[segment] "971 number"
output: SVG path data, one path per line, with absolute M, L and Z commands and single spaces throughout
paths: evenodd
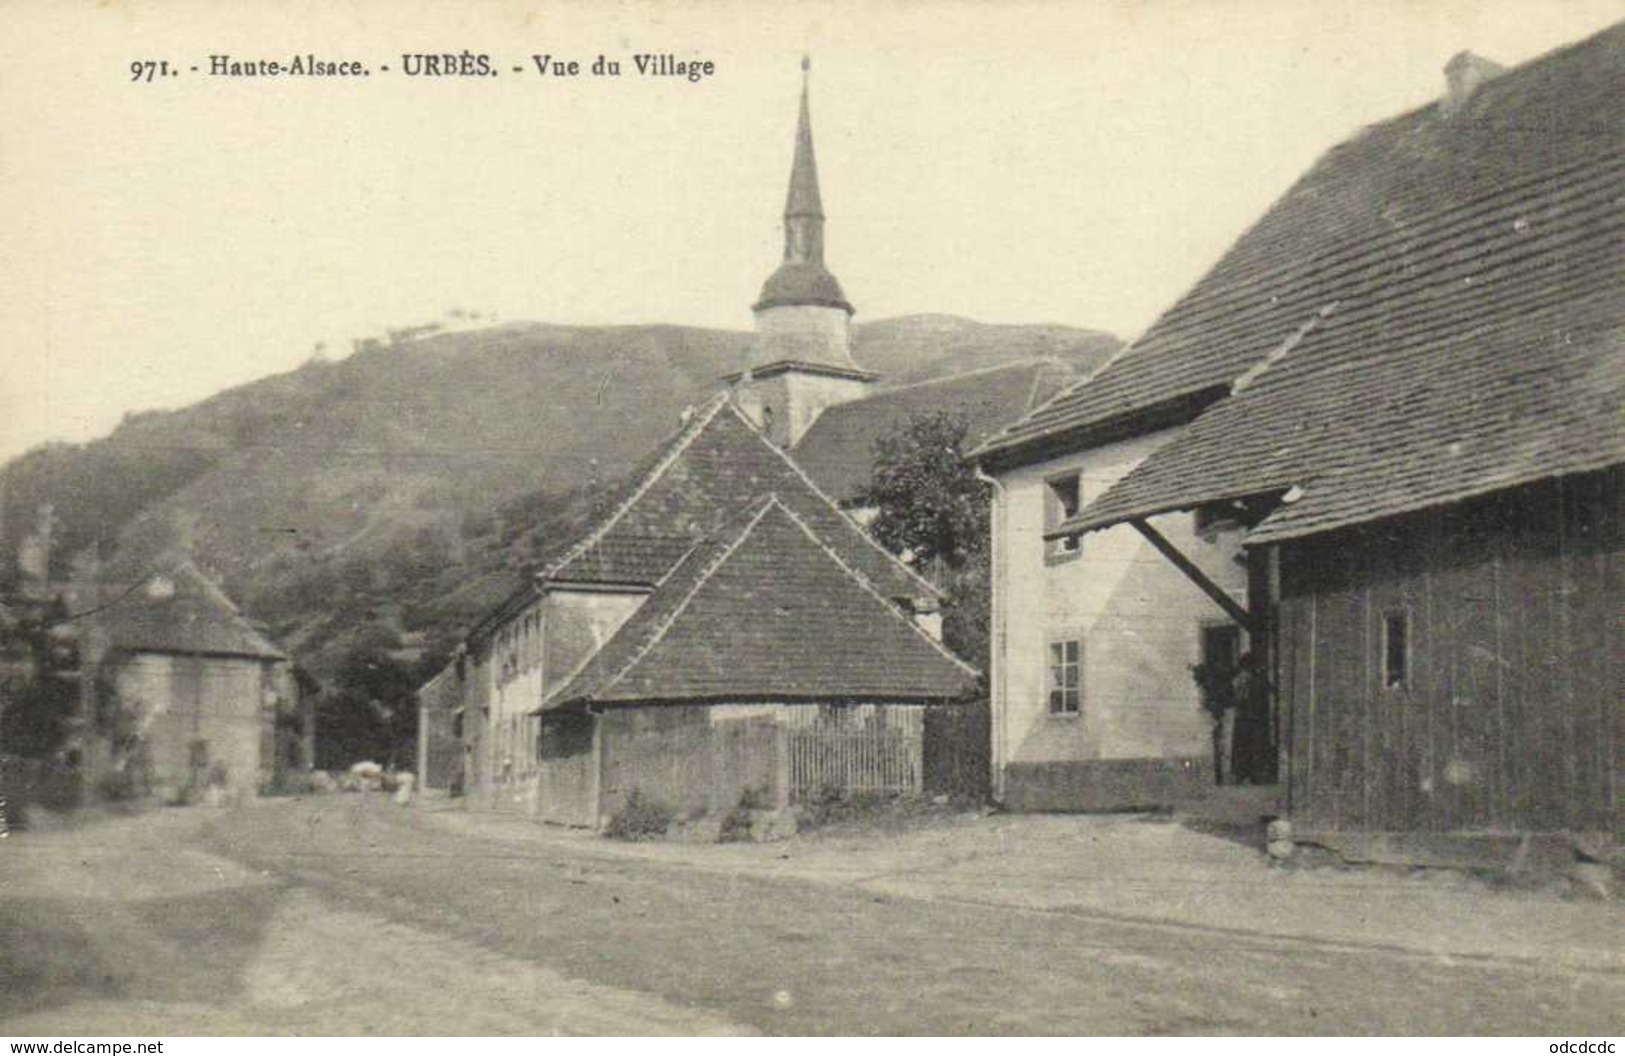
M 149 83 L 159 77 L 165 77 L 175 75 L 167 60 L 137 60 L 130 63 L 131 82 L 137 82 L 144 81 Z

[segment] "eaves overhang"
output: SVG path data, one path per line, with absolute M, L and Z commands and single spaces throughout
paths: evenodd
M 1193 493 L 1159 502 L 1125 506 L 1107 503 L 1111 496 L 1110 491 L 1072 517 L 1043 534 L 1044 540 L 1049 541 L 1100 531 L 1126 523 L 1172 513 L 1187 512 L 1226 503 L 1275 507 L 1283 494 L 1289 490 L 1290 484 L 1273 484 L 1244 491 L 1208 494 Z
M 1153 432 L 1188 424 L 1228 394 L 1230 386 L 1226 383 L 1207 386 L 1113 416 L 1058 428 L 1030 436 L 992 437 L 964 456 L 966 461 L 978 464 L 991 473 L 1002 472 L 1122 441 Z
M 803 360 L 780 360 L 760 367 L 725 375 L 722 380 L 731 383 L 738 382 L 748 375 L 754 379 L 762 379 L 793 371 L 860 381 L 876 381 L 882 376 L 878 373 L 857 368 Z

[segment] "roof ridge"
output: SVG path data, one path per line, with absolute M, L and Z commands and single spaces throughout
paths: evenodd
M 911 619 L 900 612 L 894 604 L 882 595 L 862 573 L 849 565 L 797 515 L 787 507 L 778 504 L 798 528 L 820 549 L 867 592 L 893 617 L 901 621 L 945 657 L 969 673 L 980 676 L 981 672 L 960 658 Z
M 1230 390 L 1232 396 L 1242 392 L 1301 343 L 1321 322 L 1334 314 L 1340 306 L 1340 302 L 1335 300 L 1316 310 L 1273 349 L 1231 381 Z
M 540 571 L 536 578 L 547 579 L 581 556 L 605 536 L 609 531 L 678 460 L 724 405 L 732 405 L 727 392 L 720 392 L 705 404 L 667 441 L 668 449 L 658 462 L 614 511 L 562 555 Z
M 941 591 L 885 548 L 818 485 L 790 454 L 768 440 L 758 427 L 730 399 L 727 404 L 739 419 L 755 432 L 765 445 L 784 461 L 804 484 L 869 545 L 903 570 L 905 574 L 925 589 L 926 597 L 940 597 Z
M 665 635 L 685 611 L 699 591 L 739 548 L 773 506 L 784 508 L 776 493 L 770 491 L 765 499 L 758 501 L 756 511 L 747 518 L 737 534 L 717 552 L 688 589 L 681 601 L 655 624 L 648 636 L 620 667 L 616 673 L 598 684 L 598 691 L 608 690 L 616 684 L 651 651 L 663 640 Z M 570 678 L 561 683 L 560 690 L 567 687 L 593 657 L 589 657 Z M 592 655 L 597 656 L 603 650 L 601 645 Z M 687 556 L 679 565 L 687 562 Z
M 1005 425 L 967 454 L 966 458 L 977 458 L 1002 446 L 1001 440 L 1010 435 L 1017 427 L 1030 420 L 1059 401 L 1080 390 L 1134 349 L 1152 328 L 1148 328 L 1145 332 L 1133 339 L 1124 343 L 1091 371 L 1073 383 L 1064 386 L 1044 400 L 1032 407 L 1019 418 Z
M 246 623 L 248 622 L 235 602 L 190 558 L 186 557 L 170 566 L 169 575 L 186 575 L 191 577 L 203 593 L 206 600 L 214 603 L 222 608 L 233 618 Z M 162 571 L 155 570 L 147 579 L 155 575 L 164 575 Z
M 1043 379 L 1043 370 L 1041 368 L 1034 371 L 1026 398 L 1024 399 L 1019 417 L 1025 417 L 1040 399 L 1041 389 L 1041 383 Z
M 1007 362 L 972 368 L 962 371 L 881 388 L 869 396 L 834 406 L 851 406 L 878 399 L 890 394 L 910 391 L 935 385 L 940 385 L 1008 370 L 1025 369 L 1036 369 L 1042 366 L 1066 366 L 1065 361 L 1059 357 L 1050 355 L 1040 355 Z
M 1538 69 L 1568 53 L 1593 45 L 1609 34 L 1625 31 L 1625 21 L 1613 23 L 1576 40 L 1557 45 L 1539 54 L 1512 65 L 1503 66 L 1501 70 L 1480 86 L 1484 89 L 1504 90 L 1504 86 L 1534 69 Z M 1353 142 L 1376 130 L 1392 126 L 1440 108 L 1444 101 L 1442 97 L 1436 97 L 1428 101 L 1384 119 L 1360 126 L 1353 133 L 1330 149 L 1335 150 L 1345 144 Z M 1465 49 L 1469 53 L 1487 59 L 1470 49 Z

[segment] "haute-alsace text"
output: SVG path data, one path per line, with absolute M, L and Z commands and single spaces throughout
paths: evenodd
M 208 72 L 210 76 L 242 77 L 267 76 L 370 76 L 370 70 L 359 60 L 334 60 L 308 53 L 293 56 L 290 60 L 243 59 L 229 54 L 213 54 L 209 56 Z

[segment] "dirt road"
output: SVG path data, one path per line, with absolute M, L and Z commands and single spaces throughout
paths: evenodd
M 202 931 L 221 947 L 217 960 L 165 977 L 165 999 L 210 1003 L 228 1017 L 242 1010 L 290 1010 L 281 1029 L 299 1032 L 328 1013 L 301 993 L 347 984 L 370 996 L 353 1024 L 322 1020 L 322 1029 L 347 1031 L 520 1032 L 609 1029 L 617 1017 L 646 1031 L 750 1030 L 779 1034 L 1054 1033 L 1067 1034 L 1252 1033 L 1512 1034 L 1615 1033 L 1625 1001 L 1625 977 L 1618 973 L 1411 955 L 1084 918 L 1062 912 L 916 900 L 785 879 L 722 874 L 578 852 L 543 842 L 532 848 L 455 832 L 368 797 L 332 797 L 223 813 L 187 836 L 243 872 L 230 896 L 251 921 Z M 74 995 L 98 982 L 69 973 L 50 986 L 35 986 L 22 1022 L 43 1027 L 69 1017 Z M 139 925 L 177 942 L 207 914 L 207 892 L 184 912 L 144 910 Z M 270 973 L 291 990 L 280 1007 L 262 979 L 278 956 L 290 965 Z M 23 923 L 48 945 L 59 928 L 48 921 Z M 0 925 L 20 909 L 0 892 Z M 95 929 L 78 929 L 78 940 L 97 948 Z M 112 1001 L 142 996 L 128 981 Z M 96 963 L 87 952 L 67 959 L 71 965 Z M 301 984 L 299 971 L 317 972 L 313 987 Z
M 211 819 L 199 811 L 164 811 L 51 834 L 17 834 L 0 845 L 0 1035 L 61 1037 L 202 1035 L 687 1034 L 740 1033 L 745 1028 L 637 993 L 570 979 L 538 963 L 508 957 L 447 935 L 337 904 L 273 871 L 255 870 L 198 848 L 199 835 Z M 251 816 L 231 814 L 228 825 Z

